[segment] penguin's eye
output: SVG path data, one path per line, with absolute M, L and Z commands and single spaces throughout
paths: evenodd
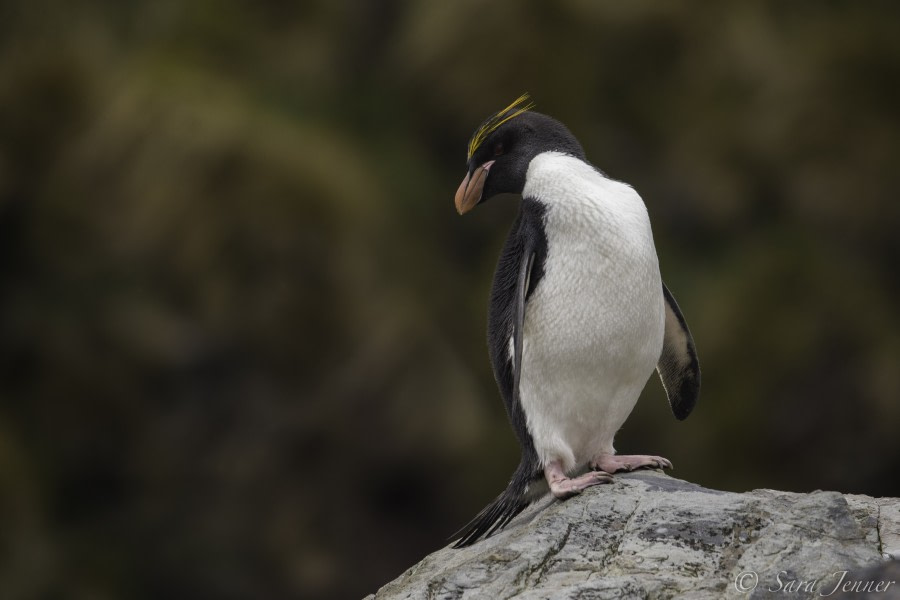
M 495 144 L 493 151 L 494 156 L 499 156 L 503 154 L 504 152 L 504 147 L 502 142 L 499 142 Z

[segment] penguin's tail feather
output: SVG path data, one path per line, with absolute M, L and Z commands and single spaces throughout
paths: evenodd
M 483 537 L 488 537 L 503 527 L 524 510 L 534 499 L 529 492 L 529 485 L 536 479 L 540 472 L 535 473 L 535 469 L 523 460 L 515 471 L 508 486 L 492 503 L 487 506 L 471 521 L 451 537 L 460 537 L 452 547 L 456 549 L 471 545 Z

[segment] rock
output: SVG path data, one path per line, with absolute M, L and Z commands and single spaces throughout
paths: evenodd
M 900 558 L 900 500 L 819 491 L 803 494 L 768 490 L 734 493 L 711 490 L 652 470 L 616 476 L 615 483 L 593 488 L 562 503 L 548 497 L 528 509 L 499 534 L 458 551 L 447 547 L 430 555 L 369 597 L 378 600 L 405 599 L 520 599 L 717 598 L 730 597 L 769 598 L 841 597 L 900 598 L 900 577 L 891 556 Z

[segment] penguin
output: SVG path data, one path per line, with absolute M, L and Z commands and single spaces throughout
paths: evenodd
M 476 128 L 468 144 L 466 174 L 455 195 L 455 207 L 461 216 L 500 193 L 519 194 L 520 208 L 502 250 L 494 276 L 488 311 L 488 346 L 493 371 L 510 422 L 521 447 L 521 459 L 506 489 L 458 533 L 454 548 L 465 547 L 500 530 L 531 503 L 548 492 L 563 500 L 593 486 L 611 482 L 613 473 L 641 468 L 673 468 L 669 459 L 651 455 L 617 455 L 613 446 L 614 435 L 625 422 L 654 369 L 658 372 L 675 418 L 682 421 L 692 412 L 700 392 L 700 368 L 694 342 L 677 302 L 662 280 L 648 213 L 642 198 L 630 185 L 613 179 L 588 161 L 580 143 L 560 121 L 535 111 L 529 95 L 524 94 Z

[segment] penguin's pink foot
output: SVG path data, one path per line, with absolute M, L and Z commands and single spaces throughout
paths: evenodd
M 622 455 L 602 454 L 590 463 L 591 468 L 600 472 L 613 473 L 620 471 L 631 471 L 640 468 L 646 467 L 651 468 L 672 469 L 673 465 L 668 459 L 659 456 L 645 455 Z
M 604 472 L 600 470 L 595 470 L 574 478 L 567 477 L 561 465 L 558 461 L 554 461 L 545 467 L 544 471 L 550 490 L 555 497 L 560 499 L 564 499 L 580 493 L 586 488 L 597 485 L 607 483 L 611 483 L 613 480 L 609 473 Z

